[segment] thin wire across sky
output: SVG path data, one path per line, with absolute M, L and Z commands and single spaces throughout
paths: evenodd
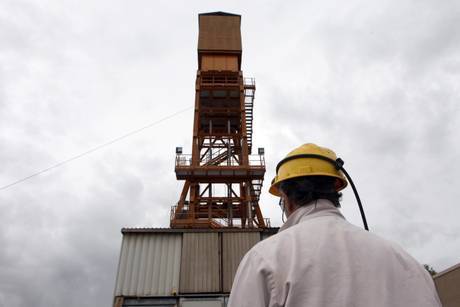
M 57 163 L 49 167 L 36 172 L 8 184 L 0 187 L 0 191 L 7 189 L 13 186 L 28 180 L 39 175 L 54 169 L 85 156 L 106 147 L 122 140 L 138 133 L 142 131 L 155 126 L 159 124 L 180 114 L 192 109 L 192 106 L 182 109 L 164 117 L 153 122 L 140 128 L 131 131 L 111 140 L 96 146 L 79 154 L 73 156 L 67 159 Z

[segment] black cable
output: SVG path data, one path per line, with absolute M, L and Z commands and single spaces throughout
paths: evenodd
M 358 204 L 365 230 L 369 231 L 369 230 L 366 218 L 362 204 L 358 193 L 353 181 L 347 172 L 343 167 L 344 166 L 338 166 L 340 167 L 339 169 L 343 172 L 350 183 L 351 186 L 355 195 L 356 201 L 357 199 Z M 339 157 L 338 161 L 340 159 Z
M 282 197 L 280 197 L 279 204 L 280 207 L 282 211 L 282 222 L 285 223 L 285 210 L 284 201 Z

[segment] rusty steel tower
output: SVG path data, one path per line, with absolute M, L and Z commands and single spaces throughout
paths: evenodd
M 199 14 L 198 65 L 196 84 L 192 151 L 191 155 L 182 153 L 182 148 L 177 146 L 175 169 L 177 179 L 185 181 L 178 203 L 171 210 L 171 228 L 267 228 L 269 221 L 263 218 L 259 205 L 259 198 L 265 172 L 264 149 L 259 147 L 257 155 L 252 155 L 253 109 L 255 86 L 254 79 L 244 78 L 241 69 L 241 57 L 242 53 L 240 28 L 241 16 L 222 12 Z

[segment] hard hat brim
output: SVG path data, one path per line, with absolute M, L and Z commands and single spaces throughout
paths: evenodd
M 276 181 L 276 176 L 272 181 L 272 183 L 269 189 L 269 193 L 280 198 L 281 194 L 279 190 L 279 185 L 281 182 L 295 178 L 307 177 L 316 176 L 324 176 L 336 178 L 336 190 L 337 192 L 343 190 L 348 184 L 348 183 L 343 177 L 332 175 L 328 173 L 315 173 L 307 176 L 303 175 L 289 177 L 279 181 Z

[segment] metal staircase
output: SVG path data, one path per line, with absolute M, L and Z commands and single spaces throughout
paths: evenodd
M 245 115 L 246 121 L 245 125 L 246 129 L 247 139 L 249 154 L 251 154 L 252 150 L 252 144 L 253 122 L 253 118 L 255 92 L 255 78 L 244 78 L 244 94 L 245 98 L 244 102 L 245 106 Z
M 229 165 L 232 162 L 228 159 L 234 154 L 234 149 L 231 149 L 230 151 L 230 155 L 227 148 L 222 148 L 218 150 L 212 158 L 206 161 L 203 165 L 204 166 L 219 165 L 225 161 L 227 160 Z
M 257 201 L 257 203 L 260 199 L 261 189 L 262 191 L 263 180 L 257 179 L 258 180 L 253 180 L 251 184 L 251 197 L 253 201 Z

